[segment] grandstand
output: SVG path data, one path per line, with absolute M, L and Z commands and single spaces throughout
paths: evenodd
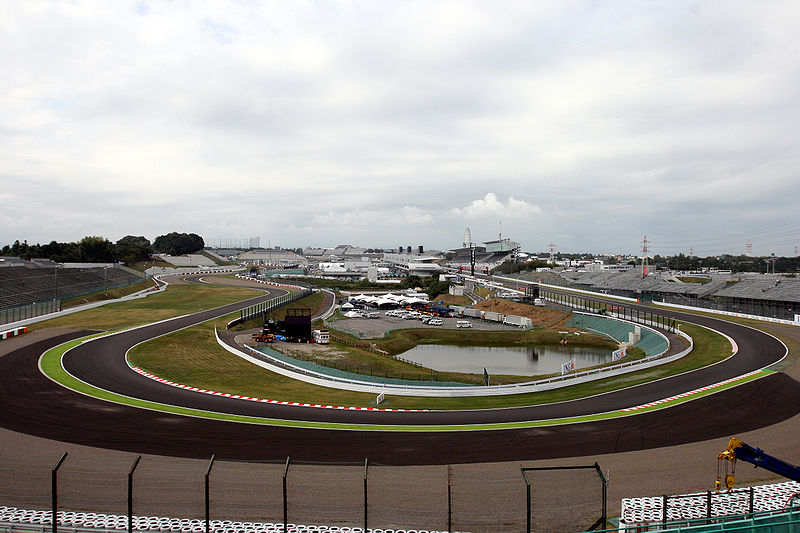
M 703 283 L 685 283 L 670 273 L 655 272 L 643 277 L 638 269 L 624 271 L 561 271 L 559 279 L 543 281 L 546 283 L 643 300 L 653 300 L 676 304 L 790 320 L 795 320 L 800 313 L 800 280 L 782 275 L 769 275 L 753 273 L 743 273 L 734 275 L 711 273 L 707 275 L 710 281 Z M 540 273 L 513 276 L 523 279 L 535 279 Z
M 707 296 L 725 287 L 726 283 L 725 277 L 712 277 L 711 281 L 703 284 L 695 283 L 683 283 L 672 275 L 664 276 L 658 273 L 643 277 L 638 269 L 623 271 L 606 271 L 586 272 L 568 271 L 561 274 L 564 278 L 579 286 L 592 290 L 608 291 L 618 295 L 633 297 L 638 297 L 644 294 L 656 294 L 660 295 L 671 294 L 700 298 Z
M 207 530 L 205 521 L 201 519 L 180 518 L 157 516 L 133 516 L 132 529 L 137 532 L 176 533 L 204 533 L 209 530 L 218 533 L 362 533 L 364 528 L 357 527 L 318 525 L 287 524 L 285 529 L 283 523 L 222 520 L 217 519 L 209 521 Z M 128 515 L 73 511 L 57 511 L 58 529 L 87 532 L 128 531 Z M 51 529 L 52 519 L 52 511 L 25 509 L 8 506 L 0 506 L 0 530 L 38 531 L 43 532 Z M 373 533 L 405 533 L 409 530 L 379 529 L 368 528 Z M 425 533 L 446 533 L 442 531 L 425 530 Z
M 0 309 L 14 308 L 44 301 L 69 299 L 94 292 L 125 286 L 142 281 L 143 275 L 115 264 L 102 265 L 92 268 L 66 268 L 59 266 L 39 266 L 37 263 L 26 263 L 22 266 L 16 263 L 0 268 Z
M 513 254 L 511 251 L 490 251 L 484 246 L 477 246 L 473 248 L 463 248 L 451 250 L 455 255 L 448 262 L 448 266 L 470 268 L 473 249 L 475 256 L 475 266 L 480 269 L 487 268 L 495 268 L 511 258 Z
M 758 524 L 771 520 L 775 512 L 787 511 L 790 503 L 800 490 L 800 483 L 793 481 L 757 486 L 746 489 L 667 496 L 624 498 L 621 505 L 620 528 L 630 527 L 637 531 L 646 530 L 652 527 L 664 531 L 681 530 L 706 532 L 722 530 L 720 526 L 726 522 L 739 522 L 735 525 L 728 524 L 725 530 L 741 527 L 745 531 L 753 531 L 762 530 Z M 721 522 L 710 526 L 709 521 Z
M 782 301 L 800 303 L 800 279 L 771 276 L 769 277 L 748 277 L 731 284 L 713 294 L 714 297 L 725 298 L 739 298 L 774 301 Z
M 218 264 L 212 259 L 201 254 L 190 254 L 182 256 L 173 256 L 165 254 L 158 254 L 156 255 L 164 261 L 176 267 L 194 267 L 203 266 L 212 267 Z

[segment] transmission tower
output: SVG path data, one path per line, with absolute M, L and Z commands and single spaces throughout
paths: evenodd
M 649 241 L 647 239 L 645 234 L 642 244 L 643 245 L 642 250 L 642 276 L 645 277 L 647 276 L 648 256 L 648 250 L 649 252 L 648 245 Z
M 749 257 L 753 256 L 752 255 L 752 244 L 750 240 L 748 240 L 746 244 L 746 255 Z
M 553 264 L 554 262 L 554 252 L 557 245 L 551 242 L 548 246 L 549 246 L 550 258 L 550 263 Z

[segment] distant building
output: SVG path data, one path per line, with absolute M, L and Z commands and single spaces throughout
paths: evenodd
M 507 238 L 483 242 L 487 252 L 493 253 L 498 252 L 507 252 L 515 255 L 519 253 L 520 249 L 520 243 L 514 242 Z
M 441 266 L 434 262 L 439 258 L 433 255 L 425 255 L 405 253 L 388 253 L 383 255 L 383 260 L 390 265 L 411 275 L 428 276 L 440 273 L 442 270 Z
M 308 264 L 308 260 L 304 257 L 297 254 L 290 250 L 270 249 L 258 249 L 240 254 L 235 258 L 239 261 L 254 264 L 265 265 L 287 266 L 292 265 L 304 266 Z

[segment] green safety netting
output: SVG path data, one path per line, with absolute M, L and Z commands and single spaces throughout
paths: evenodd
M 576 313 L 567 323 L 567 327 L 572 327 L 592 332 L 606 335 L 612 337 L 619 342 L 627 342 L 629 333 L 634 331 L 634 325 L 629 323 L 623 322 L 606 317 L 600 316 L 581 314 Z M 648 329 L 642 327 L 641 332 L 642 336 L 640 342 L 636 343 L 635 346 L 642 349 L 648 356 L 656 355 L 662 353 L 668 349 L 668 343 L 664 338 Z

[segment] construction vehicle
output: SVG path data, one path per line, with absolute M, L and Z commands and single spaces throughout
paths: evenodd
M 252 335 L 251 340 L 257 342 L 267 343 L 271 343 L 276 340 L 274 334 L 270 332 L 262 330 L 262 331 L 256 333 Z
M 724 481 L 728 491 L 733 488 L 735 481 L 735 466 L 738 459 L 752 464 L 756 467 L 760 467 L 783 476 L 792 480 L 800 482 L 800 467 L 792 465 L 769 455 L 759 448 L 754 448 L 734 437 L 730 439 L 728 447 L 718 455 L 718 472 L 715 486 L 716 490 L 720 490 L 722 483 L 720 472 L 720 462 L 725 460 L 725 472 Z M 728 464 L 732 465 L 730 473 L 728 471 Z

